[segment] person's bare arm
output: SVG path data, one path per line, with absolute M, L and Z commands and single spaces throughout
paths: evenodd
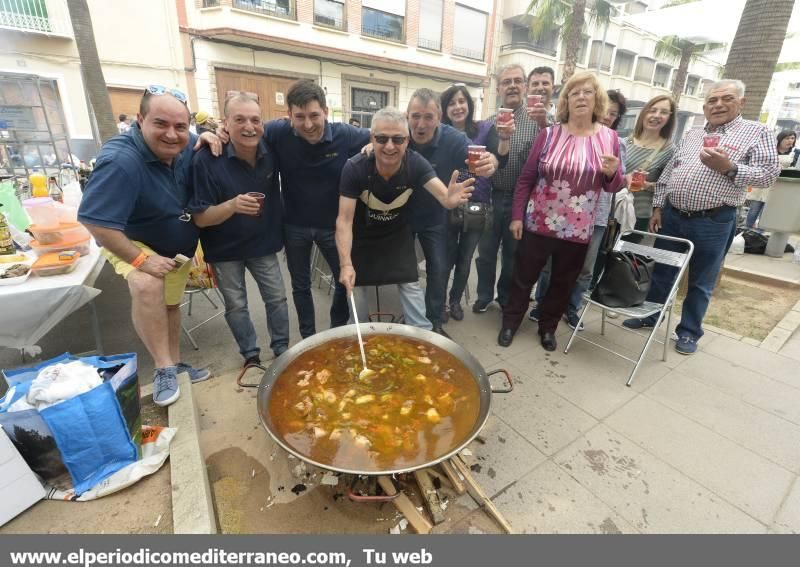
M 446 187 L 438 178 L 434 177 L 424 185 L 424 188 L 431 193 L 444 208 L 451 209 L 468 200 L 473 190 L 472 186 L 475 182 L 475 178 L 470 178 L 461 183 L 457 183 L 458 175 L 457 170 L 452 173 L 449 185 Z
M 98 243 L 119 258 L 128 263 L 133 262 L 142 251 L 122 231 L 90 224 L 84 224 Z M 139 266 L 139 270 L 156 277 L 162 278 L 176 267 L 174 260 L 155 254 L 148 256 L 144 263 Z
M 348 294 L 351 293 L 356 281 L 356 274 L 352 262 L 351 255 L 353 235 L 352 230 L 353 220 L 357 203 L 356 199 L 348 197 L 340 196 L 338 213 L 336 224 L 335 240 L 339 257 L 340 269 L 339 281 L 346 289 Z
M 250 216 L 254 216 L 258 215 L 259 209 L 259 204 L 257 199 L 246 194 L 242 194 L 218 205 L 210 206 L 205 211 L 193 213 L 192 217 L 196 225 L 201 228 L 218 225 L 226 221 L 235 214 L 242 214 Z

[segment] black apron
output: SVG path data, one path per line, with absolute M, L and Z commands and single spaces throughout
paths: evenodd
M 410 225 L 406 223 L 396 230 L 381 236 L 360 238 L 354 236 L 352 247 L 351 257 L 356 275 L 356 286 L 371 286 L 410 283 L 418 281 L 417 262 L 413 235 Z

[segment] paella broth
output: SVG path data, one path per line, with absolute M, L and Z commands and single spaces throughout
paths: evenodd
M 354 339 L 337 339 L 304 352 L 292 362 L 275 382 L 269 404 L 270 418 L 278 434 L 295 450 L 317 462 L 341 468 L 368 472 L 409 468 L 434 460 L 460 445 L 472 431 L 480 412 L 480 395 L 477 383 L 467 368 L 453 355 L 428 343 L 391 335 L 373 335 L 364 339 L 368 366 L 374 373 L 358 378 L 362 367 L 358 344 Z

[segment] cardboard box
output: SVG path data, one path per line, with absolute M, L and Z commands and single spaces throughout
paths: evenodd
M 45 497 L 45 490 L 10 440 L 4 430 L 0 426 L 0 526 L 7 522 Z

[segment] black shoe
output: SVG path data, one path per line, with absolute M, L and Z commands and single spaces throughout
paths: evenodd
M 253 355 L 255 356 L 248 357 L 245 361 L 243 367 L 246 367 L 256 365 L 261 365 L 261 361 L 259 355 Z
M 456 302 L 451 302 L 449 308 L 450 316 L 453 320 L 460 321 L 464 319 L 464 313 L 460 303 Z
M 436 326 L 434 326 L 432 330 L 433 332 L 441 335 L 447 338 L 451 338 L 444 330 L 440 325 Z
M 512 330 L 508 328 L 503 328 L 500 332 L 498 336 L 498 345 L 503 347 L 507 347 L 511 345 L 513 340 L 514 334 Z
M 554 333 L 550 332 L 546 332 L 541 335 L 540 341 L 542 346 L 545 350 L 550 352 L 555 351 L 557 347 L 557 343 L 556 338 Z
M 492 302 L 490 301 L 476 300 L 473 305 L 472 308 L 473 313 L 483 313 L 487 311 L 488 305 Z

